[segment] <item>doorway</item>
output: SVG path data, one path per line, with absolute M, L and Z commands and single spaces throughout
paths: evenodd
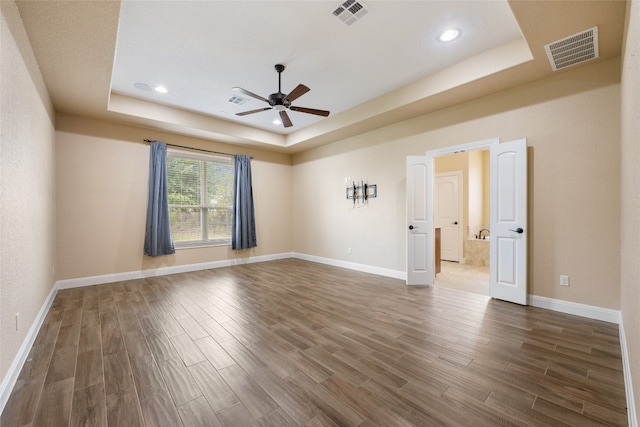
M 425 156 L 407 156 L 406 162 L 407 180 L 407 210 L 407 270 L 406 285 L 434 286 L 437 261 L 434 250 L 438 239 L 433 219 L 434 164 L 435 158 L 449 154 L 474 150 L 489 147 L 490 157 L 490 228 L 493 232 L 490 239 L 489 286 L 489 293 L 491 297 L 523 305 L 527 305 L 527 244 L 528 240 L 527 217 L 527 151 L 526 138 L 500 143 L 497 138 L 468 144 L 428 151 Z
M 435 277 L 434 286 L 456 289 L 489 296 L 490 225 L 490 160 L 489 151 L 486 147 L 473 150 L 443 155 L 434 159 L 435 186 L 434 191 L 434 226 L 441 228 L 442 249 L 441 254 L 441 271 Z

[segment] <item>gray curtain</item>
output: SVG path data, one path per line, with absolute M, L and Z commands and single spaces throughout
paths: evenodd
M 157 141 L 151 143 L 149 170 L 149 178 L 148 199 L 144 250 L 144 254 L 152 257 L 176 253 L 171 235 L 169 218 L 168 197 L 167 172 L 167 147 L 165 143 Z
M 235 165 L 234 188 L 233 215 L 232 224 L 232 249 L 245 249 L 257 246 L 252 188 L 251 167 L 251 161 L 250 157 L 243 155 L 234 155 L 234 161 Z

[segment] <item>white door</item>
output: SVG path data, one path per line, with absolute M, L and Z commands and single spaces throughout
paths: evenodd
M 434 277 L 434 257 L 433 238 L 429 239 L 429 233 L 432 228 L 428 225 L 427 194 L 427 177 L 432 171 L 432 158 L 430 166 L 426 156 L 408 156 L 406 170 L 406 186 L 407 220 L 406 224 L 407 240 L 407 285 L 433 285 Z
M 493 145 L 490 150 L 490 183 L 491 187 L 490 204 L 490 296 L 496 298 L 524 305 L 527 304 L 527 167 L 526 140 L 524 139 Z
M 440 174 L 436 175 L 434 193 L 434 226 L 441 228 L 441 259 L 447 261 L 460 262 L 460 201 L 459 186 L 461 173 L 456 173 Z

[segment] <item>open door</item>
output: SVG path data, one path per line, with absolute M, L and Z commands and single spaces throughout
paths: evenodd
M 427 187 L 427 177 L 432 171 L 433 160 L 423 156 L 407 156 L 406 172 L 407 232 L 407 285 L 433 285 L 434 277 L 434 244 L 430 234 L 434 227 L 429 224 L 429 218 L 427 206 L 427 191 L 432 192 Z
M 527 304 L 527 157 L 526 139 L 492 145 L 490 149 L 490 184 L 491 188 L 490 203 L 491 218 L 490 224 L 490 297 L 524 305 Z

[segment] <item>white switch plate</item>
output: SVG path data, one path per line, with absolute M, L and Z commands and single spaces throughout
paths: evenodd
M 560 275 L 560 285 L 563 286 L 569 286 L 569 276 L 567 275 Z

